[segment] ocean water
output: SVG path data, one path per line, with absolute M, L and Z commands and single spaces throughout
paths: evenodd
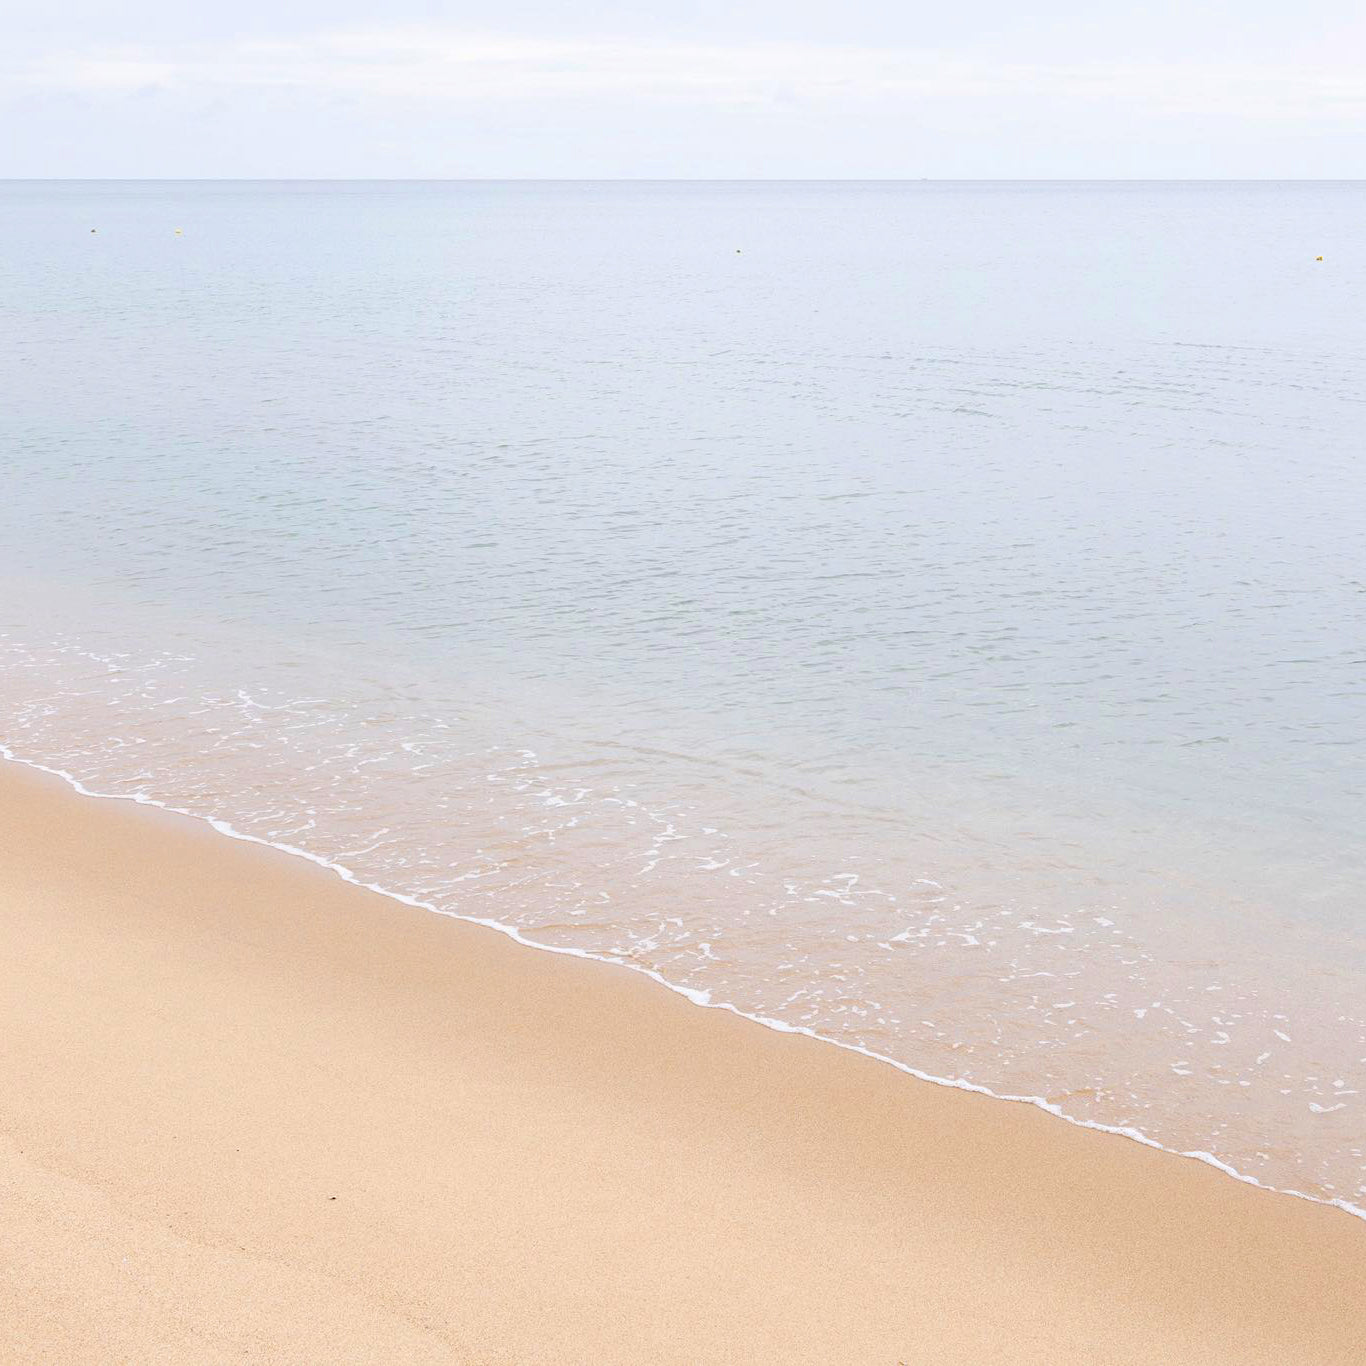
M 100 792 L 154 800 L 296 849 L 442 912 L 495 922 L 534 943 L 627 963 L 708 1000 L 957 1081 L 1210 1157 L 1254 1181 L 1353 1206 L 1366 1205 L 1366 338 L 1365 184 L 55 183 L 0 184 L 0 744 Z

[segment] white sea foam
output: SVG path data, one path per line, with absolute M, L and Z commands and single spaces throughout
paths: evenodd
M 518 927 L 490 918 L 464 915 L 360 878 L 343 864 L 292 845 L 266 839 L 239 830 L 226 821 L 173 806 L 142 793 L 100 793 L 89 788 L 70 773 L 16 753 L 8 746 L 0 743 L 0 758 L 62 779 L 82 796 L 99 799 L 126 800 L 206 822 L 216 831 L 232 839 L 261 845 L 323 867 L 348 883 L 406 905 L 495 930 L 527 948 L 605 963 L 637 972 L 700 1007 L 723 1010 L 777 1032 L 802 1035 L 885 1064 L 922 1082 L 977 1094 L 1005 1102 L 1028 1104 L 1074 1126 L 1128 1139 L 1175 1156 L 1201 1162 L 1244 1184 L 1341 1210 L 1357 1218 L 1366 1219 L 1366 1208 L 1340 1198 L 1326 1199 L 1289 1188 L 1267 1185 L 1208 1152 L 1170 1148 L 1132 1126 L 1112 1125 L 1070 1116 L 1061 1106 L 1037 1096 L 1002 1093 L 961 1078 L 939 1076 L 861 1046 L 831 1038 L 805 1026 L 742 1010 L 729 1002 L 712 999 L 711 992 L 675 983 L 654 969 L 572 947 L 549 945 L 527 937 Z

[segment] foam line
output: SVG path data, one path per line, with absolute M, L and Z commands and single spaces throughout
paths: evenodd
M 1031 1105 L 1074 1126 L 1122 1137 L 1177 1157 L 1199 1161 L 1240 1182 L 1271 1192 L 1342 1210 L 1351 1216 L 1366 1220 L 1366 1208 L 1341 1198 L 1325 1199 L 1296 1190 L 1268 1185 L 1242 1172 L 1208 1152 L 1172 1149 L 1134 1127 L 1111 1125 L 1069 1116 L 1057 1105 L 1041 1097 L 998 1092 L 964 1079 L 937 1076 L 872 1050 L 825 1036 L 807 1027 L 744 1011 L 730 1003 L 713 1000 L 710 992 L 673 983 L 654 970 L 625 960 L 564 946 L 547 945 L 526 937 L 518 928 L 492 919 L 460 914 L 361 879 L 348 868 L 309 851 L 240 831 L 224 820 L 176 807 L 141 793 L 101 793 L 88 788 L 71 773 L 22 756 L 0 742 L 0 758 L 62 779 L 80 795 L 96 799 L 125 800 L 205 822 L 218 832 L 233 839 L 270 847 L 327 869 L 346 882 L 409 906 L 495 930 L 527 948 L 599 962 L 638 972 L 701 1007 L 723 1010 L 777 1032 L 804 1035 L 824 1044 L 865 1056 L 924 1082 L 982 1095 L 996 1100 Z

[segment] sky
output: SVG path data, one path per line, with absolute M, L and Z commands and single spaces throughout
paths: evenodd
M 959 178 L 1366 178 L 1366 0 L 1291 5 L 1285 0 L 1037 0 L 968 0 L 930 5 L 913 0 L 604 0 L 572 7 L 543 0 L 388 0 L 240 0 L 212 7 L 168 0 L 0 0 L 0 177 Z

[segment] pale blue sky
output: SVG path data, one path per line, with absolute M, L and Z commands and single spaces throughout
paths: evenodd
M 0 176 L 1205 177 L 1366 177 L 1366 4 L 1346 0 L 1296 7 L 1267 0 L 1137 4 L 1047 0 L 1030 11 L 1004 0 L 934 6 L 878 0 L 697 0 L 691 5 L 615 0 L 575 9 L 533 0 L 441 4 L 412 0 L 310 0 L 285 6 L 249 0 L 213 9 L 161 0 L 118 5 L 7 0 L 0 66 Z

